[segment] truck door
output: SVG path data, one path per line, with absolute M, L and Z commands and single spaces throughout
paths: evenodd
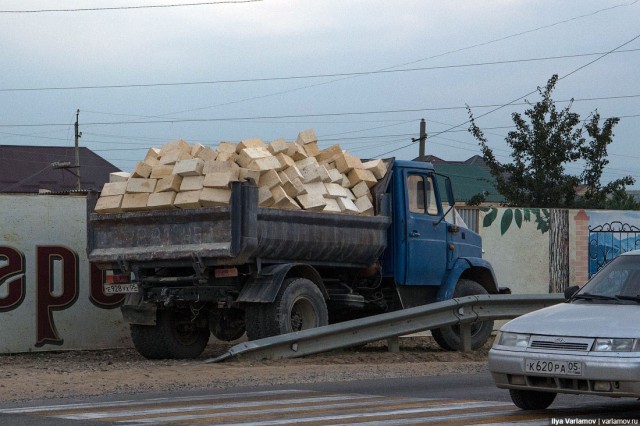
M 407 171 L 406 176 L 405 206 L 406 210 L 405 252 L 406 258 L 406 280 L 404 284 L 415 285 L 440 285 L 445 275 L 447 263 L 447 224 L 443 221 L 438 222 L 443 213 L 439 197 L 436 191 L 434 176 L 430 174 L 420 174 Z

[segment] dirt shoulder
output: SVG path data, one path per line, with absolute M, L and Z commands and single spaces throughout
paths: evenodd
M 192 360 L 146 360 L 133 349 L 35 353 L 11 355 L 0 355 L 0 401 L 5 402 L 76 396 L 94 396 L 118 393 L 158 392 L 174 390 L 219 389 L 246 386 L 344 381 L 379 378 L 391 378 L 486 372 L 486 359 L 490 343 L 480 350 L 470 353 L 449 352 L 441 350 L 430 337 L 400 338 L 400 353 L 389 353 L 384 341 L 372 343 L 358 350 L 341 350 L 296 359 L 259 361 L 231 360 L 214 364 L 204 364 L 205 360 L 222 355 L 231 345 L 223 343 L 211 343 L 200 358 Z

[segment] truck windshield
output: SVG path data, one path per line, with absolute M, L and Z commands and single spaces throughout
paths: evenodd
M 640 256 L 631 255 L 619 256 L 608 264 L 599 272 L 576 294 L 576 298 L 593 300 L 616 299 L 620 298 L 625 299 L 636 298 L 640 296 Z

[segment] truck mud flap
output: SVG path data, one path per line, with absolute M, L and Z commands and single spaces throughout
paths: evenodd
M 121 307 L 123 318 L 127 323 L 141 325 L 156 325 L 156 315 L 157 307 L 153 304 L 145 303 L 141 301 L 140 295 L 136 294 L 131 294 L 125 299 L 125 303 Z

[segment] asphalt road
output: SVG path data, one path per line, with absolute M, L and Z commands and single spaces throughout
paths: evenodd
M 586 421 L 591 418 L 593 423 L 574 423 L 579 424 L 640 424 L 640 402 L 634 399 L 620 400 L 594 397 L 559 395 L 550 409 L 540 412 L 523 412 L 512 405 L 507 391 L 496 389 L 488 373 L 467 376 L 438 376 L 314 384 L 294 384 L 282 386 L 209 390 L 161 394 L 115 395 L 101 398 L 36 401 L 14 405 L 0 404 L 0 424 L 15 425 L 196 424 L 316 424 L 443 424 L 541 424 L 567 424 L 572 420 Z

